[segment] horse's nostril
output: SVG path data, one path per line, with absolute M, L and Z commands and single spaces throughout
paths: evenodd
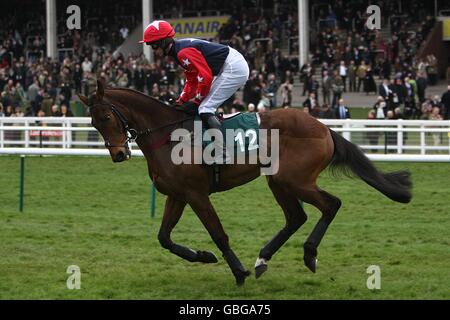
M 116 157 L 116 161 L 120 162 L 125 160 L 125 156 L 126 157 L 124 152 L 122 151 L 121 151 L 117 153 Z

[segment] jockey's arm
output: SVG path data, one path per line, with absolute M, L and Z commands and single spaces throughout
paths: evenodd
M 185 70 L 186 79 L 186 83 L 178 102 L 184 103 L 194 98 L 194 101 L 198 106 L 208 94 L 210 90 L 213 78 L 212 72 L 208 64 L 200 51 L 191 47 L 181 50 L 178 54 L 178 58 Z
M 185 71 L 185 79 L 186 79 L 184 87 L 182 92 L 180 96 L 177 101 L 177 104 L 182 104 L 190 100 L 196 95 L 198 84 L 197 78 L 197 74 L 198 73 L 194 72 Z

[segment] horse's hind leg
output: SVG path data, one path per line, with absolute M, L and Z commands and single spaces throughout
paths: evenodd
M 321 211 L 322 215 L 321 217 L 308 238 L 304 244 L 304 263 L 312 272 L 316 272 L 317 256 L 317 249 L 328 227 L 334 218 L 341 205 L 340 199 L 320 189 L 315 185 L 310 188 L 301 188 L 299 191 L 299 198 L 304 201 L 315 206 Z
M 189 248 L 172 242 L 170 236 L 171 232 L 179 220 L 186 205 L 186 202 L 177 200 L 170 196 L 168 196 L 166 201 L 164 213 L 161 226 L 158 236 L 160 244 L 174 254 L 191 262 L 215 263 L 218 261 L 213 253 L 204 251 L 195 251 Z
M 307 217 L 296 196 L 291 194 L 290 194 L 279 185 L 275 183 L 271 177 L 268 177 L 268 182 L 274 196 L 284 212 L 286 220 L 286 224 L 261 250 L 258 258 L 255 264 L 255 275 L 258 279 L 267 269 L 267 263 L 271 258 L 284 244 L 290 237 L 293 234 L 306 222 Z
M 218 217 L 207 195 L 200 194 L 190 195 L 188 202 L 203 224 L 209 233 L 211 237 L 219 249 L 220 249 L 232 272 L 235 277 L 237 285 L 243 285 L 246 277 L 250 276 L 250 272 L 243 267 L 240 261 L 232 250 L 229 245 L 228 237 L 224 230 Z

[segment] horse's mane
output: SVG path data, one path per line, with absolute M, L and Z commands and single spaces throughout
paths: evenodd
M 166 104 L 158 99 L 157 99 L 139 91 L 130 88 L 118 87 L 106 87 L 105 90 L 110 91 L 124 91 L 135 94 L 139 95 L 147 99 L 153 100 L 153 101 L 158 103 L 164 106 L 168 106 Z
M 178 114 L 178 115 L 184 113 L 192 116 L 197 113 L 197 109 L 194 110 L 189 108 L 185 110 L 181 110 L 174 107 L 158 99 L 136 90 L 130 88 L 118 87 L 105 87 L 105 93 L 107 92 L 111 93 L 112 92 L 125 92 L 145 98 L 149 102 L 145 102 L 131 105 L 135 107 L 142 106 L 146 106 L 142 110 L 147 113 L 149 109 L 147 107 L 150 103 L 150 101 L 154 103 L 153 107 L 160 107 L 162 112 L 166 110 L 171 113 Z M 121 98 L 124 99 L 124 97 Z

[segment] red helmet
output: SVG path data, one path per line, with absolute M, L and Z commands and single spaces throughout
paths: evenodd
M 149 43 L 164 39 L 166 38 L 170 38 L 174 37 L 175 33 L 175 32 L 172 26 L 166 21 L 160 20 L 156 20 L 147 26 L 144 32 L 144 36 L 143 40 L 139 41 L 139 43 Z

